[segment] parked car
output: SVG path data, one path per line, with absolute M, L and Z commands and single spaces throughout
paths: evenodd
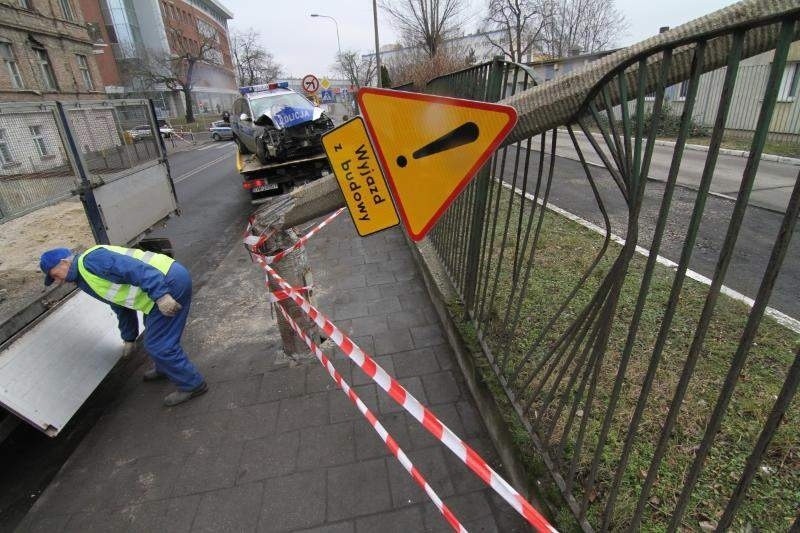
M 282 163 L 324 154 L 321 139 L 322 134 L 332 129 L 334 125 L 330 117 L 320 108 L 303 96 L 288 88 L 288 83 L 282 82 L 240 88 L 241 97 L 235 101 L 231 118 L 231 129 L 241 154 L 255 153 L 262 164 Z
M 150 124 L 137 125 L 132 129 L 127 131 L 127 134 L 131 137 L 133 141 L 137 141 L 152 137 L 152 132 Z M 174 131 L 170 125 L 163 120 L 158 120 L 159 132 L 163 138 L 170 138 Z
M 152 137 L 152 133 L 151 126 L 148 124 L 137 126 L 131 129 L 126 132 L 131 138 L 133 141 L 137 141 Z
M 223 120 L 212 122 L 209 132 L 211 133 L 211 138 L 215 141 L 224 140 L 228 140 L 233 138 L 233 133 L 231 127 L 231 125 Z
M 162 137 L 166 138 L 170 138 L 174 131 L 171 125 L 162 119 L 158 119 L 157 121 L 160 133 Z

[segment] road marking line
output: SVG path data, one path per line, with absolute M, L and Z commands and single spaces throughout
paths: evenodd
M 606 232 L 603 228 L 570 212 L 556 206 L 548 202 L 546 208 L 571 220 L 605 237 Z M 766 307 L 764 313 L 780 324 L 794 332 L 800 334 L 800 321 L 772 307 Z M 754 304 L 753 299 L 723 284 L 719 292 L 752 308 Z M 710 286 L 712 279 L 688 268 L 686 272 L 687 277 L 705 285 Z M 655 260 L 660 264 L 674 270 L 679 264 L 658 254 Z M 610 239 L 620 245 L 625 245 L 625 239 L 611 232 Z M 645 257 L 649 257 L 650 251 L 642 246 L 636 245 L 636 252 Z M 517 194 L 523 194 L 520 188 L 514 188 L 502 180 L 502 185 L 509 190 L 513 190 Z M 525 199 L 534 200 L 534 196 L 529 193 L 524 193 Z M 537 204 L 541 206 L 543 202 L 540 198 L 536 198 Z
M 178 177 L 173 180 L 174 183 L 179 183 L 216 164 L 224 160 L 232 155 L 232 153 L 227 153 L 213 160 L 185 173 Z

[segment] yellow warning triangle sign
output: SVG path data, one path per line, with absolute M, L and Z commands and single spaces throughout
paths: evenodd
M 389 182 L 392 194 L 408 232 L 414 240 L 421 240 L 439 217 L 489 158 L 516 123 L 517 117 L 515 109 L 509 106 L 378 88 L 362 88 L 358 94 L 359 104 L 379 159 Z

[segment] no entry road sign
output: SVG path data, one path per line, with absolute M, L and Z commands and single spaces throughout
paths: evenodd
M 312 74 L 308 74 L 303 78 L 302 82 L 302 86 L 304 90 L 308 93 L 313 94 L 317 92 L 320 86 L 320 83 L 317 77 Z

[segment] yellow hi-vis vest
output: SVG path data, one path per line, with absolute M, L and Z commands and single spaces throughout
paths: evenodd
M 109 245 L 98 245 L 90 248 L 78 257 L 78 269 L 82 277 L 91 288 L 102 298 L 112 303 L 148 314 L 154 306 L 154 301 L 139 287 L 128 284 L 117 284 L 89 272 L 84 265 L 84 259 L 85 255 L 99 248 L 103 248 L 109 251 L 129 256 L 142 261 L 157 269 L 166 275 L 174 260 L 168 256 L 158 253 Z

